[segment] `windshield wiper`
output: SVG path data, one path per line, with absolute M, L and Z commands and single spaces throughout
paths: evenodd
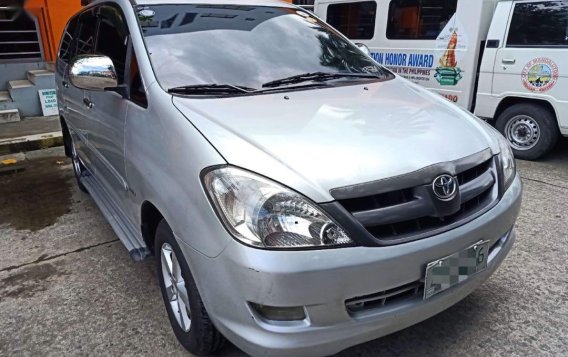
M 228 84 L 201 84 L 197 85 L 193 85 L 174 87 L 168 89 L 168 93 L 172 93 L 192 95 L 223 94 L 246 93 L 251 93 L 257 90 L 256 89 L 247 87 Z
M 309 81 L 326 81 L 344 77 L 363 78 L 381 78 L 375 74 L 363 73 L 339 73 L 314 72 L 312 73 L 306 73 L 284 78 L 268 82 L 262 85 L 263 88 L 271 88 L 278 87 L 283 85 L 294 84 Z

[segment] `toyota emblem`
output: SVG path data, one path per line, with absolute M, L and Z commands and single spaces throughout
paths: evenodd
M 451 200 L 455 197 L 457 193 L 458 185 L 454 177 L 446 174 L 437 177 L 433 182 L 432 187 L 435 194 L 437 198 L 443 201 L 447 201 Z

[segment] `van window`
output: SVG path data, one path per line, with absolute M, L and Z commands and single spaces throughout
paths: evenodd
M 550 1 L 548 2 L 541 2 L 519 3 L 515 5 L 508 36 L 507 43 L 507 47 L 568 47 L 568 1 Z
M 145 40 L 146 50 L 159 83 L 164 89 L 215 84 L 246 87 L 252 90 L 261 90 L 271 82 L 285 78 L 317 72 L 336 73 L 372 74 L 373 79 L 365 78 L 342 81 L 351 85 L 365 81 L 387 81 L 394 77 L 388 70 L 380 66 L 330 26 L 303 10 L 277 6 L 240 5 L 236 6 L 189 4 L 171 4 L 149 5 L 138 11 L 138 21 Z
M 137 60 L 136 55 L 133 48 L 131 48 L 132 53 L 129 67 L 130 73 L 130 100 L 134 103 L 144 108 L 147 108 L 148 103 L 141 75 L 139 66 Z
M 76 18 L 71 19 L 68 24 L 62 37 L 58 58 L 66 64 L 72 59 L 72 52 L 73 50 L 72 45 L 73 39 L 76 34 L 76 31 L 78 23 L 78 18 L 74 17 Z
M 96 54 L 108 56 L 112 60 L 116 70 L 119 84 L 124 83 L 125 66 L 126 62 L 127 49 L 128 29 L 121 10 L 117 7 L 113 5 L 102 6 L 99 13 L 100 21 L 97 39 L 96 50 Z
M 435 40 L 445 27 L 457 10 L 457 4 L 458 0 L 392 0 L 389 5 L 389 9 L 387 31 L 387 38 L 393 40 L 399 39 L 408 40 Z
M 326 22 L 335 28 L 350 39 L 358 39 L 365 40 L 372 39 L 374 35 L 376 14 L 377 5 L 375 1 L 367 1 L 363 2 L 358 2 L 338 4 L 332 4 L 328 6 L 327 17 Z
M 95 39 L 97 27 L 97 18 L 93 11 L 89 10 L 81 15 L 79 19 L 80 27 L 76 45 L 77 51 L 77 55 L 88 54 L 93 54 L 95 43 Z
M 314 8 L 314 4 L 315 0 L 293 0 L 292 3 L 299 6 L 304 8 L 305 9 L 313 12 Z

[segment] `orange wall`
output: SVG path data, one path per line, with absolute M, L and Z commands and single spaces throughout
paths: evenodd
M 34 14 L 37 18 L 41 34 L 43 49 L 46 61 L 51 62 L 55 61 L 60 40 L 65 26 L 70 17 L 81 8 L 81 0 L 28 0 L 25 7 L 29 11 Z

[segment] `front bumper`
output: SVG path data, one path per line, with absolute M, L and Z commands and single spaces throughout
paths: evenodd
M 433 237 L 389 247 L 360 247 L 307 251 L 269 251 L 249 248 L 233 240 L 217 258 L 207 258 L 184 244 L 180 244 L 192 270 L 205 305 L 216 327 L 234 344 L 251 355 L 330 355 L 349 347 L 386 335 L 424 320 L 446 309 L 464 298 L 490 277 L 507 255 L 515 240 L 514 224 L 520 210 L 522 190 L 519 176 L 495 207 L 479 218 L 460 227 Z M 493 249 L 488 259 L 488 268 L 464 282 L 427 300 L 417 297 L 350 315 L 345 305 L 346 300 L 387 290 L 418 281 L 423 281 L 425 268 L 428 263 L 466 248 L 482 239 L 490 241 Z M 306 320 L 282 323 L 266 321 L 253 312 L 247 302 L 280 307 L 304 306 L 307 316 Z

